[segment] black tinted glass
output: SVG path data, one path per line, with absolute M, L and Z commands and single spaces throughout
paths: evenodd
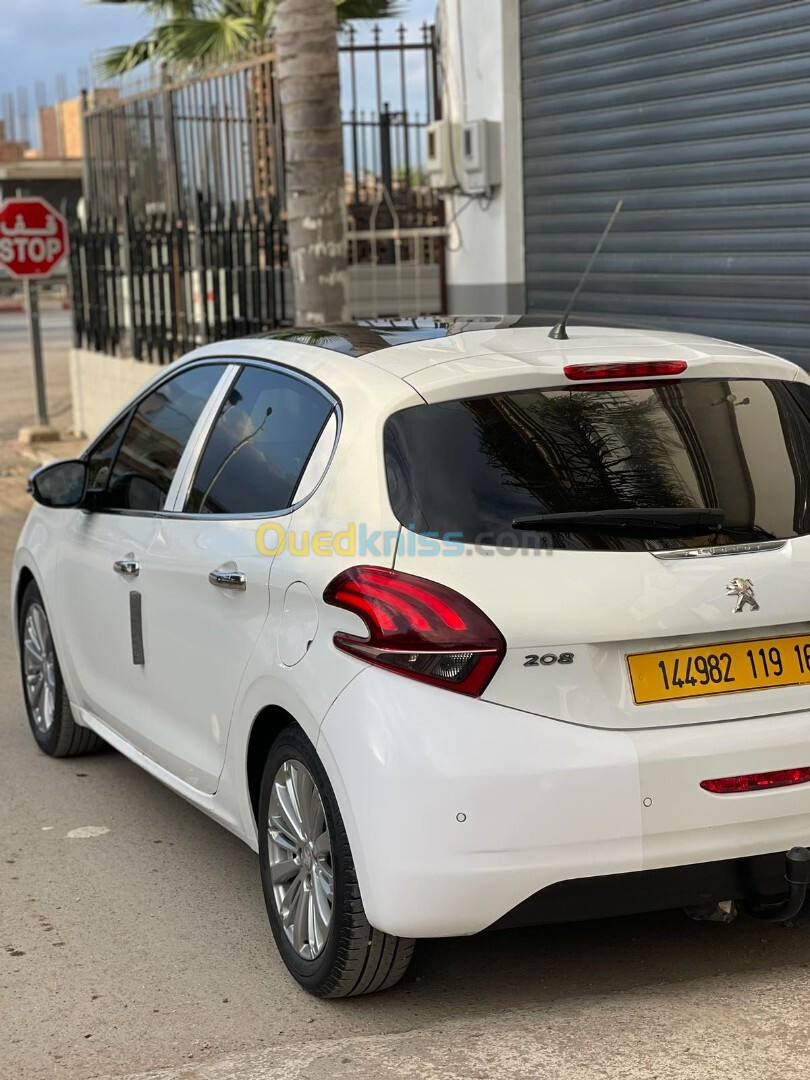
M 423 533 L 452 534 L 450 540 L 577 549 L 640 550 L 722 545 L 785 538 L 810 532 L 810 387 L 779 381 L 701 379 L 630 388 L 530 390 L 414 407 L 392 415 L 385 427 L 385 450 L 390 498 L 399 520 Z M 722 509 L 723 524 L 717 532 L 686 536 L 621 536 L 608 531 L 513 531 L 512 521 L 534 515 L 647 507 Z
M 190 512 L 240 514 L 271 512 L 289 507 L 299 479 L 315 443 L 331 410 L 331 405 L 320 392 L 295 378 L 269 369 L 248 367 L 243 370 L 223 406 L 201 460 L 187 501 L 186 510 Z
M 112 428 L 98 442 L 87 459 L 88 469 L 87 488 L 88 492 L 105 492 L 109 481 L 111 469 L 116 450 L 125 430 L 129 420 L 129 413 Z
M 188 370 L 163 383 L 140 403 L 133 416 L 114 463 L 107 489 L 106 504 L 115 508 L 143 510 L 162 510 L 179 461 L 191 433 L 206 403 L 222 374 L 223 366 L 205 366 Z

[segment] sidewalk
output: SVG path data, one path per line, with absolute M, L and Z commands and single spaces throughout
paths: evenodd
M 19 428 L 35 423 L 36 417 L 34 383 L 25 317 L 0 311 L 0 513 L 24 513 L 30 505 L 30 497 L 26 492 L 26 478 L 37 465 L 62 458 L 78 456 L 87 441 L 68 437 L 58 442 L 29 446 L 16 442 Z M 47 397 L 51 422 L 59 431 L 68 432 L 71 421 L 69 377 L 69 351 L 71 340 L 70 317 L 59 311 L 49 310 L 43 313 L 42 325 Z
M 33 373 L 26 318 L 22 314 L 0 314 L 0 443 L 16 439 L 19 428 L 36 423 L 36 412 Z M 70 315 L 60 311 L 47 311 L 42 313 L 42 334 L 48 407 L 51 424 L 59 430 L 67 430 L 71 422 L 69 365 L 69 353 L 72 337 Z

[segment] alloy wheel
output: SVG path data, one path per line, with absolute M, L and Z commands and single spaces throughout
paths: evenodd
M 284 933 L 302 959 L 314 960 L 326 946 L 333 915 L 334 876 L 331 843 L 322 800 L 312 776 L 300 760 L 288 759 L 279 768 L 274 779 L 268 813 L 268 853 L 273 895 Z
M 24 624 L 23 639 L 23 661 L 26 696 L 35 727 L 43 734 L 48 733 L 54 723 L 56 694 L 56 661 L 52 638 L 46 614 L 39 603 L 34 602 L 29 607 Z

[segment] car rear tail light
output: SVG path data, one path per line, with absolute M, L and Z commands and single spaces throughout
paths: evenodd
M 324 593 L 326 603 L 352 612 L 362 619 L 368 629 L 368 638 L 340 631 L 334 635 L 334 643 L 340 649 L 368 662 L 405 676 L 472 696 L 480 696 L 505 654 L 505 642 L 499 631 L 484 613 L 470 601 L 446 586 L 406 573 L 368 566 L 358 566 L 342 572 L 327 587 Z
M 640 361 L 636 362 L 595 364 L 578 364 L 566 365 L 563 370 L 566 377 L 572 381 L 625 379 L 638 379 L 659 376 L 672 376 L 682 374 L 687 368 L 686 361 Z
M 810 781 L 810 766 L 790 769 L 741 775 L 701 781 L 700 787 L 710 792 L 721 794 L 742 793 L 767 789 L 790 786 Z

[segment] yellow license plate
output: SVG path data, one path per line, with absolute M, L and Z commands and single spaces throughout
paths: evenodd
M 626 657 L 635 704 L 656 703 L 685 698 L 797 685 L 810 684 L 810 634 L 749 641 L 727 642 L 709 646 L 630 655 Z

